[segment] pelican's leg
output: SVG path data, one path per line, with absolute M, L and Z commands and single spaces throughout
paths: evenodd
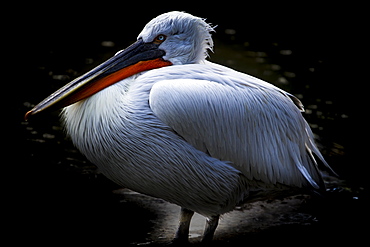
M 185 208 L 181 208 L 181 210 L 179 222 L 179 226 L 174 239 L 173 242 L 176 243 L 181 243 L 188 242 L 189 230 L 191 220 L 194 214 L 194 211 L 189 210 Z
M 219 215 L 215 216 L 214 216 L 207 218 L 205 229 L 202 240 L 202 243 L 208 243 L 211 241 L 212 241 L 215 231 L 218 225 L 219 219 Z

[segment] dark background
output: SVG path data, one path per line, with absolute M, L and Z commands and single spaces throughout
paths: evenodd
M 343 195 L 329 204 L 333 211 L 331 218 L 341 217 L 344 210 L 359 212 L 343 217 L 350 224 L 356 224 L 368 216 L 364 201 L 368 199 L 368 191 L 366 141 L 366 120 L 360 118 L 360 109 L 364 108 L 362 90 L 364 79 L 357 79 L 361 67 L 364 49 L 362 45 L 363 23 L 359 14 L 361 6 L 317 4 L 313 2 L 286 5 L 254 4 L 247 2 L 245 6 L 223 2 L 223 6 L 204 6 L 158 1 L 114 4 L 107 2 L 91 3 L 87 6 L 82 6 L 77 3 L 54 3 L 49 6 L 30 4 L 12 10 L 12 25 L 6 27 L 4 52 L 10 53 L 4 84 L 10 85 L 9 95 L 13 101 L 5 100 L 9 91 L 4 91 L 5 108 L 12 110 L 4 118 L 10 126 L 4 131 L 8 145 L 5 150 L 3 176 L 6 183 L 6 192 L 11 198 L 4 201 L 10 207 L 6 214 L 12 217 L 8 224 L 12 234 L 36 241 L 45 241 L 47 235 L 59 239 L 70 239 L 74 236 L 79 236 L 81 241 L 86 237 L 91 241 L 91 234 L 99 234 L 106 228 L 108 237 L 119 236 L 109 219 L 113 217 L 126 222 L 128 235 L 137 237 L 134 232 L 135 227 L 149 227 L 149 219 L 155 217 L 127 202 L 124 211 L 110 191 L 118 187 L 104 178 L 74 149 L 60 127 L 57 113 L 50 113 L 35 118 L 26 124 L 23 120 L 24 113 L 51 93 L 77 76 L 108 58 L 134 41 L 145 24 L 159 14 L 174 10 L 181 10 L 204 18 L 217 27 L 214 36 L 216 42 L 242 50 L 261 51 L 266 53 L 270 63 L 279 64 L 285 72 L 293 71 L 297 76 L 289 81 L 287 91 L 304 95 L 304 106 L 318 104 L 326 118 L 304 115 L 309 123 L 315 123 L 322 127 L 315 130 L 325 157 L 345 182 L 338 190 L 345 191 Z M 135 214 L 141 214 L 142 220 L 129 220 L 135 207 Z M 280 50 L 292 50 L 292 56 L 281 56 Z M 114 47 L 101 46 L 103 41 L 114 41 Z M 358 197 L 360 202 L 348 201 L 349 197 Z M 315 67 L 314 73 L 306 72 L 309 67 Z M 331 101 L 327 105 L 318 103 L 319 98 L 320 102 Z M 227 33 L 227 29 L 234 30 L 234 34 Z M 252 75 L 263 78 L 263 74 Z M 9 155 L 12 161 L 5 161 Z M 217 55 L 217 43 L 214 51 Z

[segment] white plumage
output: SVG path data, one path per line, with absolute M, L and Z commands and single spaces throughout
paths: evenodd
M 207 50 L 212 49 L 213 43 L 210 32 L 214 29 L 202 19 L 183 12 L 171 12 L 159 16 L 148 23 L 137 39 L 145 43 L 155 42 L 165 54 L 162 59 L 170 62 L 174 65 L 138 73 L 118 82 L 87 98 L 65 108 L 63 112 L 63 117 L 66 129 L 76 147 L 110 179 L 127 188 L 177 204 L 183 208 L 181 222 L 190 222 L 191 216 L 188 212 L 195 211 L 209 218 L 204 238 L 210 240 L 217 226 L 218 216 L 231 210 L 239 203 L 258 191 L 278 191 L 286 189 L 305 188 L 313 190 L 323 189 L 324 185 L 313 154 L 320 159 L 325 166 L 329 167 L 314 143 L 312 132 L 301 114 L 303 108 L 299 100 L 290 94 L 268 83 L 256 78 L 210 62 L 206 61 Z M 176 239 L 187 239 L 188 225 L 180 223 Z

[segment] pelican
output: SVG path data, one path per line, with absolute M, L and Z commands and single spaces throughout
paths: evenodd
M 327 169 L 331 169 L 314 143 L 313 133 L 302 115 L 303 105 L 296 97 L 260 79 L 208 61 L 208 51 L 214 47 L 211 32 L 215 30 L 203 19 L 187 13 L 174 11 L 162 14 L 151 20 L 139 34 L 136 42 L 93 69 L 72 81 L 42 101 L 25 115 L 26 119 L 48 108 L 63 108 L 61 115 L 67 132 L 75 146 L 111 180 L 123 187 L 179 205 L 181 209 L 179 224 L 174 240 L 179 242 L 188 241 L 189 227 L 192 216 L 196 212 L 206 217 L 206 225 L 202 240 L 206 242 L 212 240 L 221 215 L 233 210 L 239 203 L 246 202 L 285 191 L 322 191 L 325 187 L 316 159 Z

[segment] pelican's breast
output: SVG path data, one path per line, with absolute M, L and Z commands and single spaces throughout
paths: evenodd
M 76 147 L 109 178 L 120 185 L 138 192 L 161 198 L 207 216 L 221 214 L 233 209 L 235 204 L 244 198 L 246 193 L 246 185 L 240 172 L 224 162 L 209 156 L 195 148 L 181 138 L 155 116 L 148 105 L 149 93 L 151 87 L 150 83 L 131 83 L 125 84 L 120 82 L 100 92 L 85 100 L 65 108 L 63 113 L 66 129 Z

